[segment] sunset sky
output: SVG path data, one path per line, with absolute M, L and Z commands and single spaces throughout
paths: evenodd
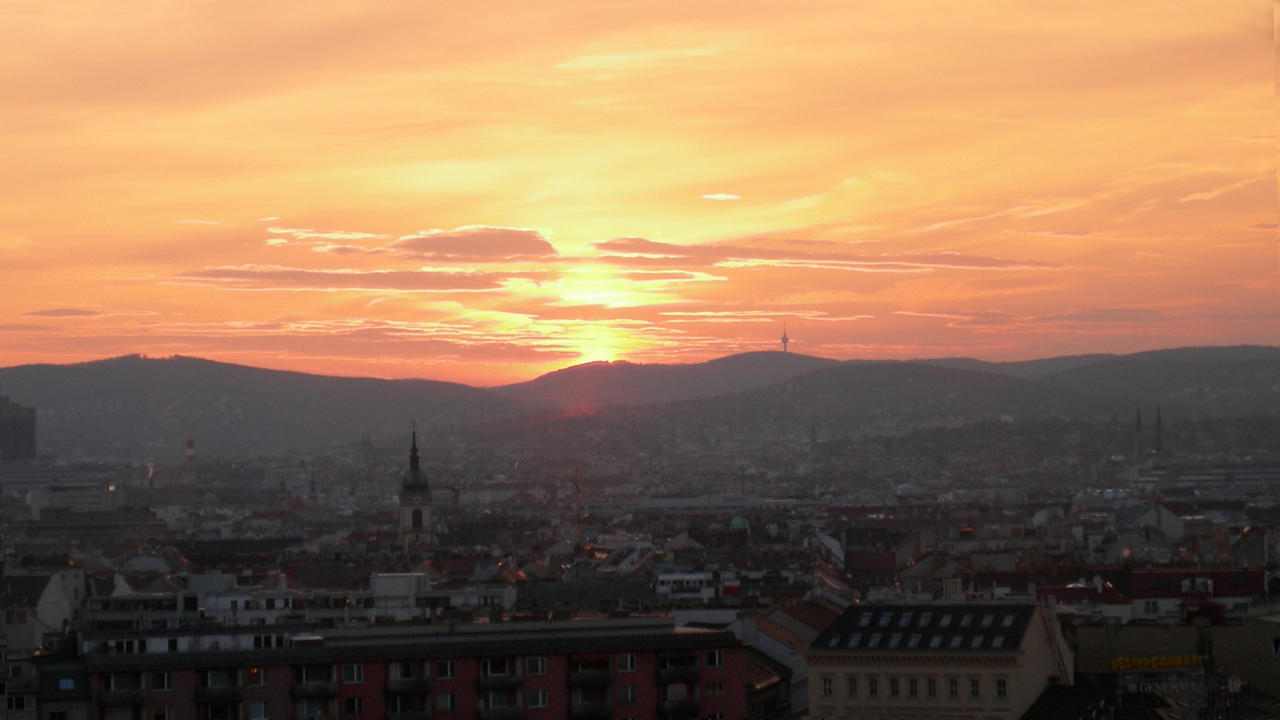
M 841 359 L 964 356 L 1001 360 L 1193 345 L 1280 344 L 1280 263 L 1277 242 L 1277 32 L 1273 0 L 922 0 L 574 2 L 129 2 L 15 0 L 0 10 L 0 363 L 75 362 L 131 353 L 181 354 L 278 369 L 498 384 L 584 361 L 694 362 L 743 351 L 777 349 L 784 322 L 795 352 Z

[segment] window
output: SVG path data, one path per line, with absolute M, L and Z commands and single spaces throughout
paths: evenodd
M 357 664 L 347 664 L 342 666 L 342 684 L 358 684 L 363 683 L 363 665 Z
M 252 702 L 247 704 L 247 720 L 268 720 L 269 718 L 267 702 L 262 701 Z
M 981 681 L 977 678 L 970 678 L 970 695 L 971 699 L 978 699 L 981 695 Z
M 951 639 L 949 646 L 951 648 L 959 648 L 963 641 L 963 635 L 954 635 Z
M 1011 627 L 1014 621 L 1015 617 L 1013 614 L 1007 614 L 1002 617 L 1001 625 L 1004 627 Z
M 890 613 L 882 613 L 879 617 L 878 625 L 881 627 L 885 627 L 889 626 L 891 619 Z
M 548 693 L 546 689 L 535 689 L 527 691 L 527 706 L 530 708 L 545 708 L 549 706 Z
M 926 684 L 926 694 L 928 698 L 936 698 L 937 694 L 937 682 L 935 678 L 928 678 Z
M 1002 648 L 1004 643 L 1005 636 L 1001 635 L 998 635 L 993 637 L 991 645 L 991 648 Z
M 971 640 L 969 647 L 972 649 L 980 648 L 983 640 L 983 635 L 975 635 Z
M 166 671 L 162 672 L 156 672 L 152 673 L 152 690 L 155 691 L 167 692 L 172 690 L 171 674 Z
M 636 670 L 636 657 L 634 653 L 619 653 L 616 658 L 617 671 L 622 672 L 631 672 Z
M 959 684 L 957 678 L 948 678 L 948 688 L 949 698 L 954 699 L 959 699 Z
M 717 681 L 703 684 L 702 689 L 702 698 L 710 700 L 716 700 L 723 699 L 724 695 L 724 687 L 722 682 Z
M 266 686 L 266 676 L 265 669 L 261 667 L 249 667 L 246 671 L 246 677 L 247 685 L 257 687 Z
M 1002 678 L 997 678 L 995 681 L 996 698 L 1002 700 L 1007 700 L 1007 681 Z
M 940 647 L 942 643 L 943 637 L 942 635 L 935 635 L 930 638 L 929 647 L 935 649 Z
M 1157 615 L 1159 612 L 1159 605 L 1157 600 L 1148 600 L 1144 602 L 1144 614 L 1149 615 Z
M 865 612 L 859 616 L 857 623 L 858 627 L 864 627 L 868 626 L 871 622 L 872 618 L 872 613 L 868 612 Z
M 867 680 L 867 698 L 874 698 L 878 696 L 878 678 L 874 676 L 869 676 Z
M 922 635 L 919 633 L 913 633 L 910 637 L 908 643 L 908 647 L 912 649 L 917 649 L 922 639 Z
M 506 691 L 492 691 L 485 694 L 481 699 L 481 709 L 506 709 L 509 705 L 509 699 Z
M 454 662 L 449 660 L 435 662 L 435 677 L 438 679 L 453 679 L 455 676 L 455 671 Z
M 913 677 L 908 679 L 908 698 L 918 698 L 918 679 Z
M 47 720 L 67 720 L 66 713 L 65 711 L 50 711 L 47 716 Z
M 539 676 L 547 674 L 547 659 L 543 656 L 535 656 L 526 659 L 526 673 L 529 675 Z
M 892 633 L 889 639 L 888 648 L 898 648 L 901 642 L 902 638 L 902 633 Z
M 436 695 L 436 711 L 451 712 L 455 710 L 455 699 L 453 693 L 444 693 Z
M 960 619 L 960 627 L 968 627 L 971 625 L 973 617 L 972 613 L 965 613 Z
M 900 682 L 898 678 L 894 677 L 889 679 L 889 696 L 892 698 L 898 698 L 900 695 Z
M 172 708 L 167 706 L 157 707 L 152 708 L 150 716 L 151 720 L 172 720 L 173 715 Z
M 928 625 L 932 617 L 932 612 L 927 611 L 920 614 L 917 626 L 922 628 Z
M 868 642 L 868 648 L 878 648 L 882 635 L 881 633 L 873 633 L 870 638 Z
M 857 698 L 857 677 L 847 677 L 847 697 L 852 698 Z
M 850 635 L 847 644 L 847 648 L 855 648 L 862 639 L 862 633 L 855 632 Z
M 637 702 L 638 693 L 636 685 L 622 685 L 618 687 L 618 700 L 620 704 L 631 704 Z
M 909 626 L 913 616 L 913 612 L 905 612 L 900 615 L 898 625 L 900 627 L 905 627 Z
M 987 613 L 983 615 L 981 622 L 981 627 L 989 627 L 993 624 L 994 618 L 994 613 Z
M 509 674 L 509 661 L 505 658 L 487 658 L 481 662 L 481 671 L 483 676 L 488 677 L 501 677 Z
M 705 667 L 714 668 L 723 667 L 723 654 L 722 650 L 716 649 L 705 652 Z
M 9 695 L 6 704 L 8 710 L 15 711 L 35 710 L 35 695 Z
M 75 679 L 70 677 L 60 677 L 58 680 L 58 689 L 61 691 L 73 691 L 75 688 Z M 0 682 L 0 687 L 3 688 L 4 684 Z M 0 690 L 0 694 L 4 694 L 1 688 Z
M 357 716 L 362 714 L 363 710 L 363 698 L 357 697 L 348 697 L 343 699 L 343 714 L 347 716 Z
M 821 697 L 831 697 L 833 694 L 833 681 L 831 677 L 823 677 L 821 680 Z
M 178 638 L 167 638 L 167 652 L 178 652 L 179 648 Z
M 944 613 L 941 617 L 939 623 L 939 627 L 949 627 L 951 623 L 952 619 L 952 613 Z

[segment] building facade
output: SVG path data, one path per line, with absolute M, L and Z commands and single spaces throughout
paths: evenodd
M 869 720 L 875 718 L 1020 718 L 1050 683 L 1072 684 L 1072 660 L 1052 611 L 1034 604 L 966 603 L 962 604 L 860 605 L 851 607 L 811 644 L 807 657 L 809 670 L 809 717 L 827 720 Z
M 303 627 L 165 628 L 125 632 L 95 631 L 82 634 L 77 657 L 50 658 L 38 663 L 40 720 L 228 720 L 382 718 L 405 720 L 594 718 L 620 720 L 627 718 L 747 718 L 748 697 L 759 683 L 746 658 L 747 650 L 728 632 L 677 628 L 669 618 L 442 626 L 384 627 L 312 632 Z

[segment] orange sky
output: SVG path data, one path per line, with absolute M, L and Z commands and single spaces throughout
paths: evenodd
M 596 358 L 684 362 L 776 346 L 784 320 L 795 352 L 838 358 L 966 356 L 1001 360 L 1209 344 L 1280 343 L 1280 268 L 1277 257 L 1275 4 L 1270 0 L 1051 0 L 759 2 L 306 2 L 18 2 L 0 11 L 0 365 L 79 361 L 129 353 L 182 354 L 274 368 L 493 384 Z

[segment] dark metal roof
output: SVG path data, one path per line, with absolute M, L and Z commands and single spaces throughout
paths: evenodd
M 1014 652 L 1019 650 L 1027 627 L 1034 614 L 1034 604 L 958 604 L 894 605 L 856 605 L 849 608 L 811 644 L 811 650 L 907 653 Z

